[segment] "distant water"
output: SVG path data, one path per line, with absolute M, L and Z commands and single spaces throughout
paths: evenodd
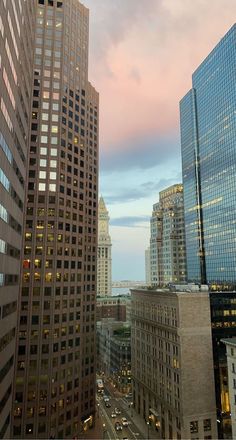
M 125 287 L 119 288 L 113 287 L 112 290 L 112 296 L 122 295 L 126 294 L 130 292 L 129 288 Z

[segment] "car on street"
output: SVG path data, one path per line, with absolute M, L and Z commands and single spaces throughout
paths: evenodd
M 119 408 L 115 408 L 115 412 L 118 416 L 119 414 L 120 416 L 121 412 Z
M 103 401 L 106 402 L 108 402 L 110 400 L 108 396 L 104 395 L 103 397 Z
M 120 422 L 118 421 L 116 422 L 115 423 L 115 430 L 117 431 L 121 431 L 122 430 L 122 426 Z
M 121 422 L 124 427 L 127 427 L 128 426 L 128 422 L 126 418 L 124 417 L 122 417 Z
M 114 412 L 112 412 L 111 415 L 112 418 L 116 418 L 117 414 Z
M 109 400 L 105 402 L 105 406 L 108 408 L 112 407 L 111 406 L 111 404 Z

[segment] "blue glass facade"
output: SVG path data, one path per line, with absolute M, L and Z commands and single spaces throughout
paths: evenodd
M 188 281 L 205 282 L 215 285 L 228 286 L 236 283 L 236 123 L 235 119 L 236 109 L 236 26 L 235 24 L 194 73 L 192 79 L 192 88 L 180 102 L 181 139 L 186 233 L 187 265 Z

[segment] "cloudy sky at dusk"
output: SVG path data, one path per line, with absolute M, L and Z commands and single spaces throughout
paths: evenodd
M 181 181 L 181 168 L 178 107 L 179 101 L 191 87 L 191 74 L 236 20 L 236 0 L 84 0 L 81 2 L 90 9 L 90 79 L 100 94 L 100 189 L 109 210 L 111 219 L 111 233 L 113 244 L 113 279 L 145 279 L 144 252 L 149 240 L 149 219 L 153 205 L 158 199 L 158 192 L 169 185 Z

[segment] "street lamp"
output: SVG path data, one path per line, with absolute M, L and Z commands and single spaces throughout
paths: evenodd
M 149 428 L 150 422 L 149 421 L 145 422 L 147 423 L 147 439 L 149 440 Z
M 105 423 L 103 423 L 103 440 L 105 439 L 106 427 Z
M 98 410 L 97 415 L 98 413 L 98 419 L 99 417 L 99 408 L 100 404 L 98 402 L 97 406 Z
M 133 415 L 133 402 L 130 403 L 131 413 L 131 418 Z

